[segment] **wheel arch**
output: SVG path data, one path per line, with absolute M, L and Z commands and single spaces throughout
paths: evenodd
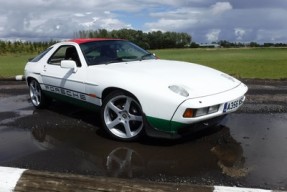
M 28 84 L 32 81 L 30 80 L 36 79 L 34 80 L 39 81 L 35 78 L 30 76 L 26 78 L 26 81 L 28 85 L 30 85 Z
M 33 79 L 37 81 L 40 85 L 42 82 L 40 77 L 35 75 L 36 76 L 33 75 L 31 76 L 29 76 L 25 78 L 26 80 L 26 82 L 29 86 L 29 84 Z
M 138 98 L 132 93 L 124 89 L 116 87 L 109 87 L 105 89 L 102 93 L 102 100 L 103 100 L 111 93 L 115 91 L 121 91 L 126 93 L 133 97 L 141 106 L 142 109 L 142 105 Z

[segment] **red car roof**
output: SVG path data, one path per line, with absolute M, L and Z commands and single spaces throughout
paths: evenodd
M 78 44 L 86 43 L 91 42 L 97 41 L 101 41 L 116 40 L 122 40 L 124 39 L 120 39 L 106 38 L 81 38 L 77 39 L 73 39 L 68 41 L 74 42 Z

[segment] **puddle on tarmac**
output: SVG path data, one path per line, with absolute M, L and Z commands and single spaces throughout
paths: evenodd
M 17 159 L 22 156 L 25 156 L 29 154 L 32 154 L 40 150 L 37 146 L 37 142 L 36 144 L 29 131 L 19 129 L 15 129 L 10 127 L 0 127 L 0 143 L 1 141 L 0 148 L 0 163 L 9 161 Z
M 31 107 L 31 104 L 28 102 L 29 96 L 28 94 L 24 95 L 20 95 L 7 97 L 1 98 L 0 105 L 0 112 L 14 111 L 20 109 L 28 107 Z
M 184 182 L 213 185 L 232 185 L 282 189 L 286 188 L 287 165 L 287 131 L 286 126 L 287 114 L 231 114 L 224 127 L 215 131 L 209 130 L 197 136 L 175 141 L 154 139 L 145 139 L 144 141 L 131 143 L 119 142 L 108 139 L 100 130 L 96 128 L 99 124 L 93 115 L 77 110 L 62 109 L 58 111 L 48 110 L 34 111 L 31 115 L 27 112 L 19 113 L 14 117 L 13 122 L 2 119 L 0 126 L 0 165 L 42 170 L 127 178 L 138 178 L 157 181 Z M 68 111 L 70 115 L 62 114 L 61 110 Z
M 274 188 L 283 187 L 283 190 L 287 188 L 287 122 L 287 114 L 234 114 L 230 116 L 226 126 L 230 127 L 231 135 L 236 141 L 240 142 L 244 152 L 245 160 L 244 166 L 248 169 L 248 175 L 244 178 L 244 182 L 250 185 L 259 184 L 264 187 L 268 186 Z

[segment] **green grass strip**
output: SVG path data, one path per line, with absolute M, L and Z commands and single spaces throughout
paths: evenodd
M 287 48 L 242 48 L 226 49 L 222 48 L 212 49 L 205 49 L 201 48 L 199 49 L 171 49 L 153 50 L 152 52 L 154 53 L 162 59 L 176 60 L 196 63 L 211 67 L 227 73 L 238 78 L 247 78 L 270 79 L 287 79 Z M 10 54 L 11 55 L 0 55 L 0 77 L 8 77 L 23 74 L 25 64 L 27 63 L 27 60 L 36 55 L 21 54 L 14 55 Z
M 29 58 L 31 58 L 36 55 L 30 55 L 24 54 L 22 55 L 10 54 L 8 55 L 0 55 L 0 78 L 3 77 L 11 77 L 17 75 L 23 75 L 24 73 L 24 68 Z
M 217 49 L 176 49 L 158 50 L 152 51 L 158 56 L 162 59 L 178 60 L 196 63 L 211 67 L 227 73 L 232 75 L 236 77 L 245 78 L 274 79 L 281 79 L 287 78 L 287 48 L 249 48 L 227 49 L 219 48 Z

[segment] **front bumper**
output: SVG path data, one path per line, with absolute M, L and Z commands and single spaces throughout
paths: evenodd
M 171 125 L 170 129 L 171 131 L 175 131 L 182 126 L 180 125 L 182 124 L 192 124 L 204 121 L 228 114 L 235 111 L 239 108 L 234 108 L 234 109 L 227 112 L 224 109 L 224 107 L 225 103 L 242 98 L 243 96 L 243 101 L 246 100 L 244 96 L 248 89 L 247 86 L 242 83 L 236 87 L 235 88 L 225 92 L 214 95 L 207 96 L 198 98 L 188 99 L 185 101 L 180 105 L 178 107 L 173 116 L 171 120 Z M 186 109 L 189 108 L 197 109 L 211 106 L 215 106 L 213 105 L 219 105 L 219 108 L 217 112 L 198 117 L 185 118 L 183 115 Z
M 223 122 L 227 115 L 223 115 L 213 118 L 209 119 L 199 122 L 193 124 L 185 125 L 182 126 L 177 129 L 176 132 L 168 132 L 162 131 L 157 129 L 147 122 L 146 122 L 145 126 L 146 124 L 145 130 L 147 135 L 151 137 L 161 138 L 174 139 L 178 139 L 183 137 L 184 136 L 192 134 L 205 129 L 218 126 L 222 122 Z
M 238 108 L 233 109 L 228 111 L 225 110 L 225 104 L 235 100 L 239 100 L 244 101 L 246 96 L 244 96 L 248 89 L 247 86 L 242 83 L 236 87 L 230 90 L 220 93 L 213 95 L 203 97 L 187 99 L 179 105 L 170 120 L 160 119 L 149 117 L 146 118 L 146 131 L 149 136 L 169 138 L 177 138 L 182 136 L 183 134 L 196 131 L 219 124 L 226 116 L 228 114 L 237 110 Z M 197 117 L 192 117 L 188 118 L 182 116 L 187 108 L 198 109 L 207 107 L 215 105 L 219 105 L 218 111 L 213 113 Z

